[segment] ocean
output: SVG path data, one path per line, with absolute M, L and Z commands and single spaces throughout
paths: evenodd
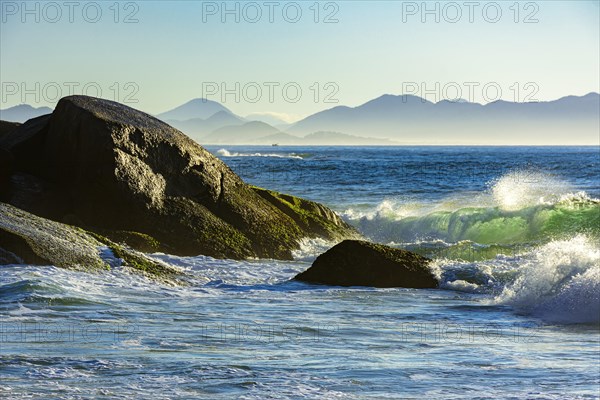
M 170 287 L 118 269 L 95 274 L 65 270 L 49 266 L 6 265 L 0 273 L 0 398 L 29 399 L 197 398 L 216 399 L 318 398 L 329 399 L 599 399 L 600 393 L 600 149 L 596 147 L 339 147 L 207 146 L 248 183 L 308 198 L 328 205 L 371 240 L 420 253 L 433 259 L 432 266 L 442 285 L 437 290 L 350 288 L 310 285 L 290 280 L 333 244 L 320 240 L 304 240 L 293 261 L 257 260 L 238 261 L 156 254 L 152 256 L 185 269 L 193 276 L 193 285 Z

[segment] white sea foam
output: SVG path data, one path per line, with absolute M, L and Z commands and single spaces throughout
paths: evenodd
M 305 261 L 309 262 L 314 260 L 318 256 L 337 244 L 337 242 L 332 241 L 320 238 L 306 238 L 302 240 L 301 239 L 299 249 L 292 251 L 292 255 L 294 260 L 301 261 Z
M 467 282 L 468 281 L 458 279 L 453 281 L 448 282 L 444 282 L 442 286 L 444 288 L 461 292 L 476 293 L 480 292 L 480 287 L 478 284 Z
M 513 283 L 506 286 L 500 295 L 492 301 L 497 304 L 507 304 L 524 313 L 532 314 L 553 322 L 570 323 L 600 323 L 600 250 L 597 242 L 587 237 L 580 235 L 569 240 L 553 241 L 539 248 L 521 261 L 518 272 L 518 277 Z
M 218 155 L 224 157 L 269 157 L 276 158 L 297 159 L 302 160 L 303 157 L 294 153 L 249 153 L 231 152 L 226 149 L 219 149 L 217 152 Z

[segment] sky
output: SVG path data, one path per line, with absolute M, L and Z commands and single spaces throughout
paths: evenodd
M 427 2 L 381 1 L 289 2 L 269 1 L 247 2 L 166 1 L 29 2 L 1 0 L 0 55 L 1 109 L 25 102 L 34 106 L 54 106 L 59 97 L 71 94 L 99 95 L 154 114 L 164 112 L 194 98 L 203 97 L 220 102 L 239 115 L 273 113 L 290 122 L 336 105 L 356 106 L 384 94 L 415 94 L 433 101 L 459 98 L 484 103 L 500 99 L 511 101 L 543 101 L 600 91 L 600 1 L 569 1 Z

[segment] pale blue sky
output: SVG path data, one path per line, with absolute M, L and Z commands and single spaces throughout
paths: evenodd
M 582 95 L 599 89 L 600 8 L 597 1 L 561 1 L 519 2 L 519 23 L 514 23 L 514 1 L 498 2 L 503 13 L 498 23 L 487 22 L 484 17 L 495 18 L 493 6 L 483 15 L 484 1 L 474 11 L 474 21 L 469 23 L 468 8 L 458 1 L 464 16 L 455 24 L 444 20 L 454 18 L 455 12 L 444 2 L 439 3 L 441 21 L 437 24 L 431 14 L 423 24 L 420 14 L 402 15 L 422 2 L 361 1 L 319 2 L 320 21 L 337 7 L 336 23 L 314 23 L 313 1 L 301 2 L 302 16 L 297 23 L 285 22 L 282 13 L 283 6 L 288 7 L 288 17 L 294 18 L 294 7 L 288 2 L 278 2 L 272 24 L 268 19 L 268 8 L 259 1 L 264 16 L 256 23 L 245 22 L 240 10 L 240 23 L 235 23 L 231 14 L 223 24 L 219 14 L 203 16 L 203 8 L 221 7 L 222 2 L 170 1 L 121 2 L 118 23 L 114 22 L 114 1 L 99 2 L 103 14 L 97 23 L 86 22 L 82 8 L 90 2 L 81 2 L 69 23 L 68 8 L 62 7 L 62 17 L 52 24 L 56 12 L 44 2 L 38 4 L 40 23 L 35 21 L 35 2 L 28 2 L 34 13 L 23 15 L 20 2 L 3 1 L 0 46 L 0 70 L 3 92 L 0 107 L 5 108 L 22 102 L 22 84 L 35 91 L 37 81 L 40 86 L 40 99 L 27 93 L 26 102 L 36 106 L 51 105 L 57 83 L 67 95 L 69 82 L 77 82 L 76 93 L 86 84 L 96 82 L 106 98 L 116 98 L 116 86 L 120 88 L 117 100 L 139 100 L 131 105 L 152 113 L 162 112 L 203 94 L 203 83 L 224 83 L 231 88 L 255 82 L 263 89 L 262 98 L 253 104 L 256 93 L 250 84 L 238 103 L 230 94 L 223 104 L 242 116 L 255 112 L 277 112 L 295 118 L 337 105 L 324 102 L 326 94 L 339 89 L 332 98 L 341 104 L 355 106 L 386 93 L 401 94 L 407 82 L 424 83 L 432 90 L 439 81 L 440 89 L 452 82 L 458 83 L 465 98 L 470 97 L 464 82 L 478 82 L 472 100 L 483 102 L 481 86 L 495 81 L 507 100 L 515 99 L 515 82 L 520 82 L 519 101 L 537 88 L 536 100 L 551 100 L 570 94 Z M 297 104 L 283 98 L 282 85 L 294 81 L 303 91 Z M 278 82 L 272 104 L 264 82 Z M 123 23 L 124 16 L 135 11 L 136 23 Z M 523 19 L 533 11 L 538 23 L 524 23 Z M 95 18 L 95 7 L 87 6 L 87 18 Z M 431 100 L 443 96 L 441 90 L 427 96 Z M 136 87 L 140 90 L 129 99 L 124 97 Z M 255 12 L 248 7 L 246 17 L 252 18 Z M 315 100 L 315 81 L 321 89 Z M 288 97 L 294 97 L 295 89 L 291 85 Z M 207 98 L 221 101 L 218 93 Z M 451 97 L 456 90 L 447 85 Z M 235 7 L 236 2 L 228 2 L 228 7 Z M 19 87 L 15 94 L 13 82 Z M 494 99 L 494 89 L 488 93 Z

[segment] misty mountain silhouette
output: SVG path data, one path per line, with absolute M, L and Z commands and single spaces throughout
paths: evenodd
M 181 121 L 179 120 L 166 120 L 166 122 L 195 139 L 208 135 L 216 129 L 227 126 L 234 126 L 241 125 L 246 122 L 238 116 L 227 111 L 222 110 L 205 119 L 199 118 L 195 118 Z
M 215 130 L 209 135 L 201 138 L 201 143 L 233 143 L 237 142 L 244 143 L 248 143 L 264 137 L 279 133 L 279 130 L 266 123 L 258 121 L 251 121 L 242 125 L 226 126 Z
M 483 105 L 477 103 L 442 101 L 435 103 L 412 95 L 384 95 L 356 107 L 340 106 L 314 114 L 292 125 L 286 132 L 297 135 L 304 135 L 319 131 L 334 131 L 348 134 L 392 139 L 408 143 L 523 144 L 554 144 L 551 140 L 560 140 L 562 134 L 562 143 L 572 143 L 591 144 L 598 143 L 598 138 L 600 115 L 600 96 L 597 92 L 582 96 L 568 96 L 554 101 L 522 103 L 498 101 Z
M 554 101 L 519 103 L 500 100 L 484 105 L 463 100 L 455 101 L 445 100 L 435 103 L 413 95 L 383 95 L 356 107 L 339 106 L 313 114 L 293 124 L 272 126 L 264 121 L 250 121 L 235 114 L 218 102 L 199 98 L 156 116 L 187 134 L 200 143 L 257 144 L 281 143 L 294 144 L 325 144 L 329 145 L 362 144 L 600 144 L 600 94 L 590 93 L 584 96 L 566 96 Z M 52 112 L 50 107 L 35 108 L 30 105 L 23 104 L 0 110 L 0 120 L 22 122 Z M 250 118 L 264 119 L 251 114 Z
M 19 105 L 2 110 L 0 110 L 0 120 L 22 123 L 30 119 L 43 115 L 52 113 L 52 109 L 48 107 L 43 107 L 35 108 L 30 105 L 26 104 Z
M 275 115 L 267 113 L 254 113 L 246 116 L 245 119 L 249 121 L 258 121 L 263 122 L 275 127 L 286 127 L 291 125 L 283 119 Z
M 169 111 L 157 115 L 156 117 L 164 121 L 173 120 L 183 121 L 197 118 L 206 119 L 221 111 L 224 111 L 228 113 L 233 114 L 229 109 L 217 102 L 202 98 L 198 98 L 192 100 Z

